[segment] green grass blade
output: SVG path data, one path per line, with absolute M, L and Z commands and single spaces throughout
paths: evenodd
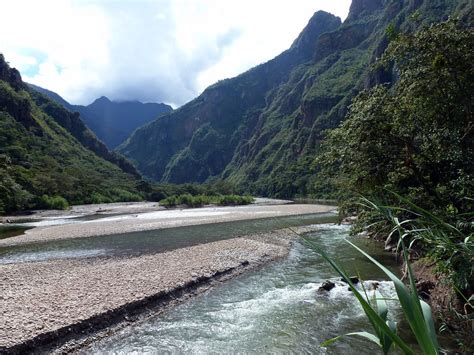
M 437 342 L 436 332 L 431 308 L 427 303 L 422 300 L 421 301 L 421 306 L 425 321 L 428 328 L 430 332 L 430 335 L 434 344 L 436 344 L 437 348 L 439 348 L 439 346 Z
M 302 238 L 306 243 L 323 257 L 334 269 L 346 281 L 361 305 L 374 329 L 377 333 L 381 332 L 391 338 L 393 342 L 403 350 L 407 354 L 414 354 L 413 350 L 395 333 L 391 330 L 384 320 L 383 320 L 366 300 L 355 287 L 346 273 L 326 252 L 317 245 L 306 238 Z
M 428 309 L 423 310 L 421 301 L 416 290 L 415 278 L 409 262 L 407 253 L 405 249 L 402 250 L 407 268 L 410 285 L 412 291 L 411 294 L 412 301 L 415 312 L 413 319 L 415 329 L 412 328 L 419 344 L 422 348 L 425 354 L 438 354 L 439 346 L 437 342 L 434 324 L 431 314 L 431 310 L 427 304 Z M 425 317 L 425 313 L 429 313 L 429 317 Z
M 327 340 L 319 345 L 322 347 L 326 347 L 330 345 L 344 337 L 349 336 L 356 336 L 365 338 L 381 347 L 381 345 L 377 336 L 367 332 L 352 332 L 346 334 L 335 337 Z
M 414 283 L 414 279 L 408 262 L 408 268 L 412 292 L 410 292 L 401 280 L 389 270 L 361 249 L 349 241 L 346 241 L 365 256 L 382 270 L 393 282 L 401 305 L 411 329 L 424 353 L 428 355 L 434 354 L 438 354 L 438 347 L 437 342 L 432 342 L 432 337 L 426 323 L 421 307 L 419 298 Z M 404 250 L 404 254 L 406 258 L 406 253 Z

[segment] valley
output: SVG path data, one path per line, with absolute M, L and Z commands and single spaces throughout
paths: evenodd
M 108 353 L 294 353 L 333 354 L 345 353 L 466 354 L 473 353 L 474 267 L 474 98 L 474 9 L 473 0 L 361 0 L 305 3 L 277 2 L 270 11 L 258 1 L 249 6 L 230 0 L 225 4 L 208 2 L 104 1 L 45 3 L 33 11 L 33 1 L 26 8 L 41 15 L 18 20 L 21 28 L 0 12 L 0 354 L 49 353 L 103 354 Z M 283 39 L 292 26 L 301 31 L 282 47 Z M 60 19 L 45 20 L 58 11 Z M 20 10 L 10 16 L 28 15 Z M 17 5 L 9 0 L 8 10 Z

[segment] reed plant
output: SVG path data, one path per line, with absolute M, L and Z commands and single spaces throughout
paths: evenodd
M 385 298 L 376 290 L 370 298 L 364 288 L 362 292 L 358 290 L 345 270 L 317 244 L 307 238 L 303 238 L 308 245 L 322 256 L 347 283 L 362 307 L 373 329 L 374 333 L 363 331 L 347 333 L 328 340 L 320 345 L 327 346 L 346 336 L 355 336 L 362 337 L 377 344 L 383 354 L 388 354 L 397 347 L 406 354 L 414 354 L 418 353 L 415 349 L 398 335 L 396 323 L 388 318 L 389 311 Z M 394 284 L 400 306 L 421 351 L 426 355 L 439 354 L 439 347 L 430 306 L 420 298 L 417 292 L 414 277 L 405 248 L 403 246 L 403 254 L 407 267 L 409 284 L 408 286 L 387 268 L 351 242 L 345 240 L 383 271 Z

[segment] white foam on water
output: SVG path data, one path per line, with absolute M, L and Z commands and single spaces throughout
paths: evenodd
M 310 228 L 315 231 L 324 231 L 328 230 L 341 231 L 349 231 L 350 229 L 350 225 L 345 224 L 327 223 L 324 223 L 320 224 L 313 224 L 306 226 L 306 227 Z

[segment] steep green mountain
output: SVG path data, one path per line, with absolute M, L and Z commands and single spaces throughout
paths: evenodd
M 123 142 L 137 128 L 155 119 L 162 114 L 172 111 L 172 107 L 162 103 L 143 103 L 136 101 L 132 101 L 114 102 L 103 96 L 99 98 L 89 105 L 85 106 L 81 105 L 73 105 L 69 103 L 56 93 L 32 84 L 28 84 L 31 88 L 44 94 L 56 102 L 73 112 L 79 112 L 83 121 L 97 136 L 102 141 L 106 144 L 109 149 L 113 149 Z
M 336 127 L 342 121 L 353 97 L 364 88 L 393 80 L 391 70 L 370 71 L 371 64 L 384 52 L 388 44 L 387 31 L 412 31 L 426 24 L 443 20 L 452 14 L 458 14 L 472 22 L 472 2 L 468 0 L 353 0 L 348 18 L 342 24 L 339 18 L 324 12 L 317 12 L 289 49 L 275 58 L 232 79 L 223 80 L 208 88 L 197 99 L 137 130 L 118 150 L 133 161 L 140 172 L 153 179 L 166 182 L 199 182 L 222 178 L 249 192 L 267 195 L 289 196 L 311 192 L 311 177 L 318 172 L 309 170 L 309 164 L 317 150 L 325 129 Z
M 39 93 L 29 88 L 21 79 L 20 72 L 11 68 L 0 53 L 0 212 L 5 212 L 34 207 L 63 207 L 68 203 L 85 203 L 140 199 L 138 172 L 122 157 L 109 151 L 82 122 L 78 113 L 73 113 Z

